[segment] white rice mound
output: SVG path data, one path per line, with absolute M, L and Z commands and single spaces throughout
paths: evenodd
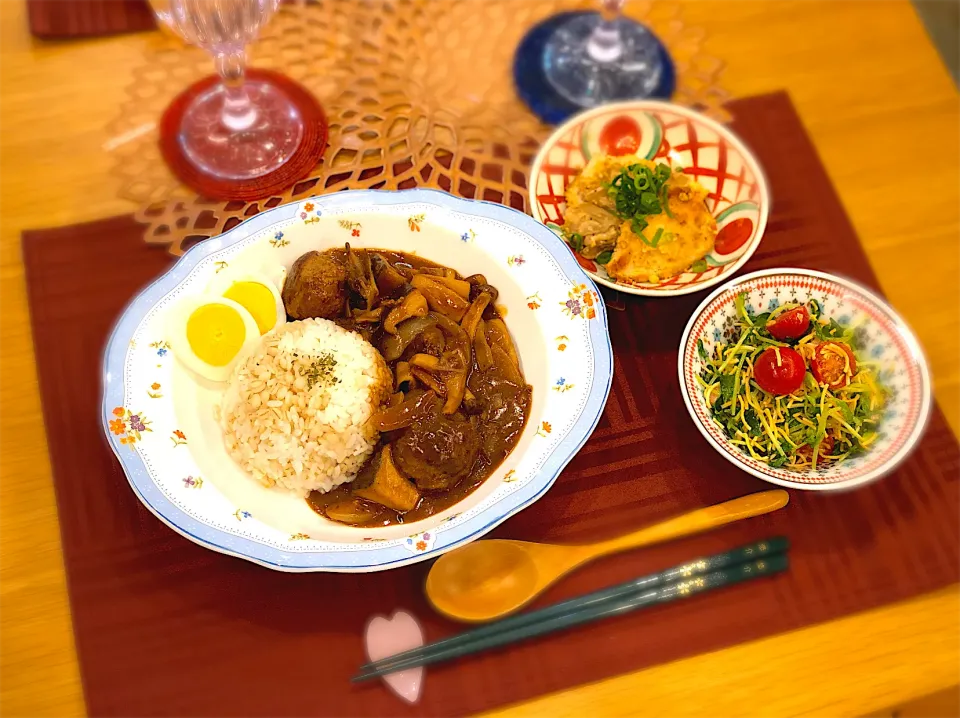
M 379 435 L 369 420 L 385 399 L 392 385 L 391 372 L 375 348 L 359 335 L 321 318 L 287 323 L 262 337 L 256 349 L 235 367 L 220 405 L 220 421 L 227 450 L 234 460 L 265 487 L 280 487 L 305 497 L 311 490 L 327 491 L 342 483 L 352 481 L 375 447 Z M 310 380 L 310 367 L 321 360 L 321 378 Z

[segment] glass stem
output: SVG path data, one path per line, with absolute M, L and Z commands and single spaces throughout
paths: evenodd
M 591 59 L 597 62 L 615 62 L 623 53 L 623 42 L 616 22 L 619 17 L 625 0 L 601 0 L 600 7 L 600 19 L 587 41 L 587 53 Z
M 245 84 L 245 51 L 217 54 L 214 59 L 217 71 L 221 78 L 224 89 L 224 102 L 222 111 L 221 120 L 226 127 L 234 131 L 241 131 L 249 128 L 257 121 L 257 112 L 250 100 Z
M 621 14 L 623 5 L 625 0 L 601 0 L 601 21 L 593 31 L 587 41 L 587 53 L 595 62 L 606 63 L 615 61 L 623 54 L 622 40 L 616 22 Z

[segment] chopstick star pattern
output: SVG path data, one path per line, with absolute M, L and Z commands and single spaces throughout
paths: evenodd
M 757 544 L 739 547 L 725 553 L 717 554 L 537 610 L 512 616 L 463 633 L 366 663 L 352 680 L 358 682 L 391 675 L 432 664 L 450 661 L 497 647 L 511 644 L 644 608 L 683 599 L 699 593 L 780 573 L 788 568 L 787 551 L 790 545 L 785 537 L 777 537 L 763 542 L 767 549 L 762 552 Z M 700 574 L 687 580 L 677 580 L 690 566 Z

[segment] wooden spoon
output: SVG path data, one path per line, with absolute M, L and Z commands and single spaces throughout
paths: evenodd
M 481 622 L 493 620 L 518 610 L 565 574 L 587 562 L 609 554 L 694 534 L 743 519 L 761 515 L 780 509 L 788 503 L 788 493 L 782 489 L 752 494 L 681 515 L 616 539 L 584 545 L 557 545 L 498 539 L 476 541 L 440 557 L 432 567 L 426 581 L 426 593 L 429 600 L 439 612 L 453 619 L 466 622 Z

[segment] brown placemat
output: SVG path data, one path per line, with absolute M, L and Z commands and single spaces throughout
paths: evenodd
M 26 0 L 29 26 L 32 34 L 43 39 L 63 39 L 116 34 L 149 30 L 156 27 L 155 19 L 147 0 Z
M 960 579 L 958 445 L 938 409 L 918 449 L 896 473 L 869 487 L 841 495 L 795 492 L 787 509 L 712 533 L 604 560 L 578 572 L 543 596 L 541 605 L 775 533 L 787 534 L 793 543 L 792 570 L 782 577 L 607 621 L 427 671 L 423 697 L 416 707 L 403 704 L 378 683 L 351 685 L 347 679 L 362 661 L 361 631 L 368 618 L 403 606 L 420 618 L 431 641 L 461 629 L 431 612 L 420 592 L 428 564 L 368 575 L 281 574 L 200 548 L 166 528 L 138 503 L 101 435 L 98 412 L 101 347 L 114 319 L 130 296 L 172 261 L 162 250 L 146 246 L 133 219 L 117 218 L 103 222 L 24 234 L 24 253 L 46 425 L 53 467 L 77 646 L 89 710 L 93 715 L 432 716 L 468 714 L 655 664 L 823 621 L 936 589 Z M 625 298 L 623 311 L 609 312 L 616 360 L 613 390 L 596 433 L 544 498 L 497 529 L 492 535 L 533 540 L 580 541 L 613 536 L 675 513 L 770 487 L 737 469 L 709 447 L 686 415 L 676 377 L 676 355 L 682 327 L 703 295 L 666 299 Z M 754 151 L 767 171 L 775 202 L 766 237 L 747 269 L 795 264 L 837 271 L 876 287 L 875 278 L 812 146 L 785 94 L 732 102 L 735 130 Z

